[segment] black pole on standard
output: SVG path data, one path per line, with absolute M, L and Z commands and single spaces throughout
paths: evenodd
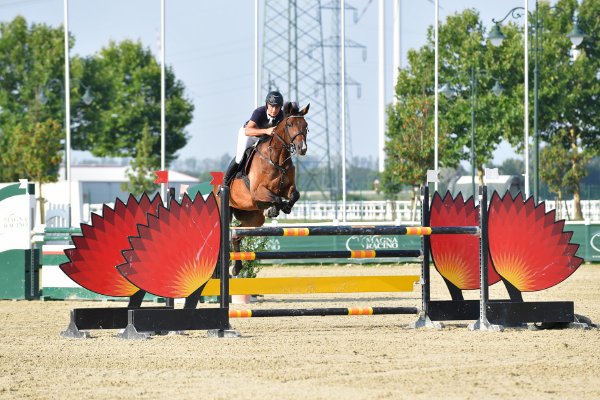
M 423 254 L 422 271 L 422 312 L 427 316 L 429 311 L 430 291 L 430 264 L 429 249 L 430 245 L 429 236 L 422 236 L 422 250 Z M 422 219 L 421 224 L 424 226 L 430 226 L 429 209 L 429 186 L 428 184 L 423 188 L 422 211 Z
M 504 330 L 501 325 L 495 325 L 490 323 L 487 317 L 487 307 L 489 299 L 488 266 L 488 216 L 487 187 L 485 184 L 479 189 L 480 222 L 480 303 L 480 312 L 479 319 L 475 322 L 469 325 L 469 330 L 498 331 Z
M 230 245 L 230 231 L 229 227 L 230 219 L 229 194 L 229 187 L 222 184 L 219 194 L 221 203 L 220 212 L 220 218 L 221 228 L 220 233 L 221 237 L 220 266 L 220 282 L 219 313 L 220 321 L 225 321 L 226 328 L 222 329 L 211 329 L 207 332 L 209 337 L 239 337 L 240 335 L 237 331 L 233 330 L 230 324 L 229 313 L 229 277 Z
M 423 235 L 421 239 L 422 264 L 421 273 L 421 281 L 422 303 L 419 318 L 409 326 L 413 328 L 421 328 L 425 327 L 439 329 L 443 326 L 438 322 L 432 321 L 429 317 L 430 293 L 430 235 Z M 421 225 L 425 227 L 430 227 L 430 212 L 429 189 L 429 183 L 433 180 L 437 181 L 437 171 L 428 171 L 428 176 L 426 185 L 422 188 L 421 193 L 422 198 L 421 201 L 422 206 L 421 215 Z M 431 172 L 435 174 L 435 178 L 430 179 Z
M 221 194 L 221 244 L 220 263 L 221 267 L 220 274 L 220 308 L 229 309 L 229 273 L 228 269 L 229 263 L 230 244 L 229 223 L 229 187 L 224 185 L 221 189 L 220 196 Z
M 169 187 L 167 193 L 167 200 L 166 205 L 167 209 L 171 209 L 171 202 L 175 200 L 175 188 L 173 187 Z M 170 308 L 174 308 L 174 299 L 172 298 L 165 298 L 165 306 Z

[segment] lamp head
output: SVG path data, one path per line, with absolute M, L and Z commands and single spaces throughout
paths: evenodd
M 446 83 L 439 89 L 439 93 L 443 94 L 447 99 L 451 99 L 456 95 L 456 91 L 447 83 Z
M 502 32 L 499 24 L 497 23 L 490 29 L 490 33 L 488 34 L 488 38 L 492 44 L 493 46 L 497 47 L 501 45 L 503 41 L 506 37 Z
M 578 46 L 582 43 L 583 39 L 587 36 L 585 34 L 576 21 L 572 30 L 567 36 L 571 41 L 574 46 Z
M 89 88 L 86 88 L 84 95 L 83 94 L 82 100 L 84 103 L 85 104 L 89 106 L 93 101 L 94 100 L 94 96 Z
M 45 88 L 44 87 L 40 87 L 39 92 L 37 98 L 40 104 L 44 105 L 48 102 L 48 98 L 45 92 Z
M 502 85 L 500 84 L 498 80 L 496 80 L 494 85 L 492 89 L 491 89 L 493 94 L 498 97 L 503 93 L 504 89 Z

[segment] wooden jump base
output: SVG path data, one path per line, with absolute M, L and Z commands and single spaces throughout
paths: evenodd
M 313 277 L 242 278 L 230 279 L 229 284 L 229 291 L 230 295 L 253 294 L 304 294 L 327 293 L 354 293 L 377 292 L 412 292 L 414 285 L 421 277 L 417 275 L 395 276 L 387 276 L 357 276 Z M 220 281 L 212 278 L 207 284 L 202 292 L 202 296 L 220 296 Z
M 243 318 L 266 317 L 287 317 L 310 316 L 358 316 L 379 315 L 402 314 L 417 314 L 418 310 L 416 307 L 352 307 L 348 308 L 322 308 L 300 309 L 273 309 L 251 310 L 229 310 L 229 318 Z

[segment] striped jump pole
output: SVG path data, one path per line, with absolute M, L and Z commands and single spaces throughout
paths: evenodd
M 229 310 L 229 318 L 243 318 L 266 317 L 287 317 L 310 316 L 357 316 L 380 315 L 403 314 L 417 314 L 418 311 L 416 307 L 352 307 L 348 308 L 320 308 L 298 309 L 272 309 L 250 310 Z
M 231 231 L 234 235 L 241 236 L 287 236 L 300 237 L 305 236 L 354 235 L 421 235 L 444 234 L 471 234 L 475 235 L 479 234 L 479 228 L 475 226 L 461 227 L 439 227 L 417 226 L 401 226 L 326 226 L 304 227 L 265 227 L 247 228 L 232 227 Z
M 275 251 L 265 252 L 230 252 L 230 261 L 239 260 L 243 261 L 250 260 L 273 259 L 309 259 L 313 258 L 318 259 L 344 258 L 353 259 L 363 259 L 381 257 L 385 257 L 389 258 L 396 257 L 418 257 L 422 256 L 422 251 L 418 249 L 414 250 L 405 250 L 401 249 L 393 250 L 363 250 L 347 251 L 343 250 L 337 251 L 291 251 L 279 252 Z

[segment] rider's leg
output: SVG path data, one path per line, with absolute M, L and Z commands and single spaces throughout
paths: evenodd
M 247 138 L 248 138 L 245 134 L 245 130 L 242 126 L 238 131 L 236 154 L 235 158 L 231 161 L 224 175 L 223 182 L 224 185 L 229 186 L 231 181 L 237 172 L 240 163 L 243 157 L 246 146 Z
M 232 179 L 235 175 L 238 169 L 239 165 L 236 161 L 235 157 L 234 159 L 232 159 L 224 175 L 223 181 L 223 185 L 228 187 Z
M 239 128 L 238 135 L 236 153 L 235 162 L 240 163 L 244 157 L 245 150 L 255 144 L 259 139 L 258 137 L 248 136 L 245 135 L 245 128 Z
M 241 127 L 238 131 L 238 135 L 236 153 L 235 158 L 231 162 L 224 176 L 223 184 L 228 186 L 233 178 L 237 172 L 239 165 L 243 158 L 246 149 L 251 146 L 258 141 L 258 138 L 250 136 L 245 136 L 245 128 Z

